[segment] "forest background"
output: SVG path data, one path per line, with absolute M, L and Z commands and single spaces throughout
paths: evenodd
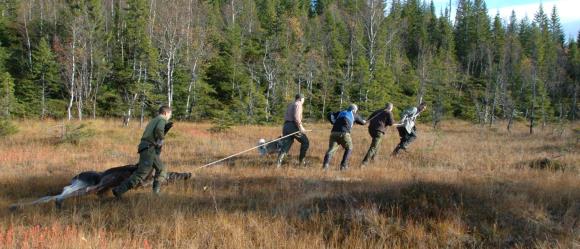
M 459 0 L 437 12 L 433 3 L 414 0 L 401 1 L 301 0 L 168 0 L 1 0 L 0 8 L 0 114 L 4 120 L 19 118 L 87 119 L 101 117 L 124 117 L 127 122 L 148 117 L 163 103 L 173 107 L 175 117 L 182 120 L 215 120 L 222 123 L 257 124 L 279 122 L 288 103 L 298 91 L 306 96 L 304 115 L 309 120 L 323 119 L 325 114 L 356 102 L 365 116 L 389 102 L 395 103 L 396 112 L 423 99 L 431 103 L 426 118 L 435 127 L 445 118 L 456 118 L 491 125 L 498 120 L 506 120 L 508 130 L 516 119 L 530 122 L 530 129 L 551 122 L 562 123 L 577 119 L 580 70 L 580 31 L 576 39 L 565 37 L 556 7 L 545 11 L 541 4 L 533 17 L 517 16 L 515 12 L 506 20 L 489 12 L 483 0 Z

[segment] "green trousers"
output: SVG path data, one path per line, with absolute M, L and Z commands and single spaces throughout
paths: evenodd
M 120 194 L 124 193 L 140 184 L 155 170 L 153 185 L 153 191 L 157 193 L 159 192 L 160 185 L 165 181 L 167 177 L 167 173 L 166 169 L 164 165 L 160 159 L 160 155 L 153 145 L 152 146 L 140 152 L 139 162 L 138 167 L 129 178 L 122 182 L 119 186 L 115 187 L 114 191 Z
M 323 164 L 323 168 L 327 168 L 334 154 L 338 149 L 339 145 L 345 149 L 341 163 L 341 169 L 346 169 L 348 166 L 348 161 L 350 156 L 352 152 L 353 145 L 352 144 L 351 134 L 342 132 L 332 132 L 329 139 L 329 148 L 325 156 Z
M 373 161 L 377 153 L 380 148 L 380 145 L 382 141 L 384 134 L 381 132 L 376 132 L 376 133 L 372 138 L 371 144 L 368 150 L 366 155 L 363 160 L 363 164 L 365 164 L 369 162 L 369 161 Z

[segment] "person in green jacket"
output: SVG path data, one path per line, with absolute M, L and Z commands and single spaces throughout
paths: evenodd
M 119 186 L 115 187 L 112 191 L 115 196 L 119 198 L 126 192 L 139 184 L 150 174 L 152 170 L 155 170 L 153 182 L 153 191 L 156 195 L 160 193 L 160 186 L 165 180 L 167 176 L 167 172 L 163 164 L 160 159 L 161 150 L 166 132 L 171 128 L 172 123 L 167 121 L 172 117 L 172 111 L 170 107 L 166 106 L 162 106 L 159 110 L 159 115 L 150 121 L 146 127 L 138 146 L 139 160 L 138 167 L 129 178 L 122 182 Z

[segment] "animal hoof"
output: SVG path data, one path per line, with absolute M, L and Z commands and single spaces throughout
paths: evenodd
M 56 202 L 55 200 L 55 205 L 57 209 L 62 209 L 63 204 L 62 206 L 63 201 L 61 200 L 57 200 Z

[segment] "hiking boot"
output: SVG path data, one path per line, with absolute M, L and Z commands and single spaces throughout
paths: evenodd
M 361 168 L 366 168 L 367 167 L 369 162 L 367 161 L 363 161 L 361 164 Z
M 348 165 L 341 165 L 340 167 L 340 171 L 345 171 L 349 168 Z
M 324 171 L 328 171 L 329 167 L 329 165 L 328 164 L 324 164 L 322 168 Z

